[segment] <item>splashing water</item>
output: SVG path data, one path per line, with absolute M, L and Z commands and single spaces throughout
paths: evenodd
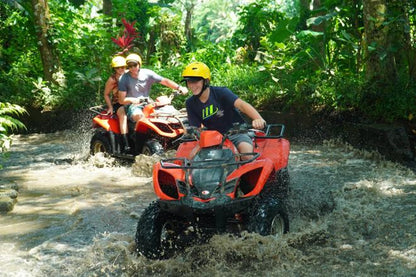
M 0 174 L 0 184 L 15 183 L 19 185 L 18 201 L 13 210 L 0 216 L 0 244 L 1 276 L 241 276 L 335 276 L 414 276 L 416 271 L 416 179 L 414 173 L 400 165 L 386 161 L 376 153 L 357 150 L 337 141 L 327 141 L 320 145 L 292 145 L 289 169 L 291 177 L 291 189 L 288 201 L 290 215 L 291 231 L 280 240 L 244 232 L 241 237 L 222 235 L 214 236 L 207 244 L 191 246 L 169 260 L 151 261 L 134 253 L 134 238 L 138 216 L 155 198 L 150 178 L 132 175 L 132 166 L 103 156 L 88 157 L 89 135 L 64 131 L 51 134 L 16 135 L 10 156 Z

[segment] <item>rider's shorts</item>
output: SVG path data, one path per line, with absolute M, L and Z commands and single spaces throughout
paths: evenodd
M 251 137 L 247 134 L 242 133 L 244 134 L 239 133 L 241 134 L 235 134 L 230 136 L 229 138 L 233 143 L 236 147 L 242 142 L 246 142 L 251 145 L 253 144 Z
M 113 112 L 116 113 L 117 111 L 122 105 L 118 103 L 114 103 L 112 104 L 113 106 Z
M 135 105 L 128 105 L 127 108 L 127 113 L 128 119 L 134 122 L 133 118 L 131 118 L 135 115 L 139 114 L 139 115 L 143 114 L 142 109 L 142 107 Z

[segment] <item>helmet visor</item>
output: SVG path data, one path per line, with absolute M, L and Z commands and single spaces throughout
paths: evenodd
M 188 76 L 184 76 L 182 80 L 182 82 L 188 82 L 186 81 L 195 82 L 205 79 L 202 77 Z

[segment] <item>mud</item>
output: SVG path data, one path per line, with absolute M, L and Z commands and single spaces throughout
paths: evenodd
M 10 159 L 4 163 L 4 169 L 0 171 L 0 184 L 19 184 L 18 201 L 11 212 L 0 215 L 0 276 L 242 276 L 416 276 L 416 174 L 399 164 L 386 161 L 377 153 L 360 151 L 338 141 L 326 141 L 321 144 L 311 145 L 293 144 L 290 155 L 291 190 L 289 199 L 291 231 L 281 240 L 245 233 L 240 237 L 225 235 L 214 236 L 208 244 L 191 246 L 170 260 L 152 261 L 135 254 L 134 237 L 137 219 L 145 207 L 155 199 L 149 177 L 134 175 L 132 169 L 137 166 L 100 156 L 88 158 L 88 134 L 63 131 L 50 134 L 17 135 L 14 139 Z

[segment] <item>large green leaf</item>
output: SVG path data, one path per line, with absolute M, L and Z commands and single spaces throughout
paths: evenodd
M 281 20 L 277 25 L 276 29 L 271 33 L 270 38 L 271 42 L 282 42 L 286 41 L 289 37 L 295 33 L 296 27 L 298 23 L 299 18 L 286 18 L 288 19 Z

